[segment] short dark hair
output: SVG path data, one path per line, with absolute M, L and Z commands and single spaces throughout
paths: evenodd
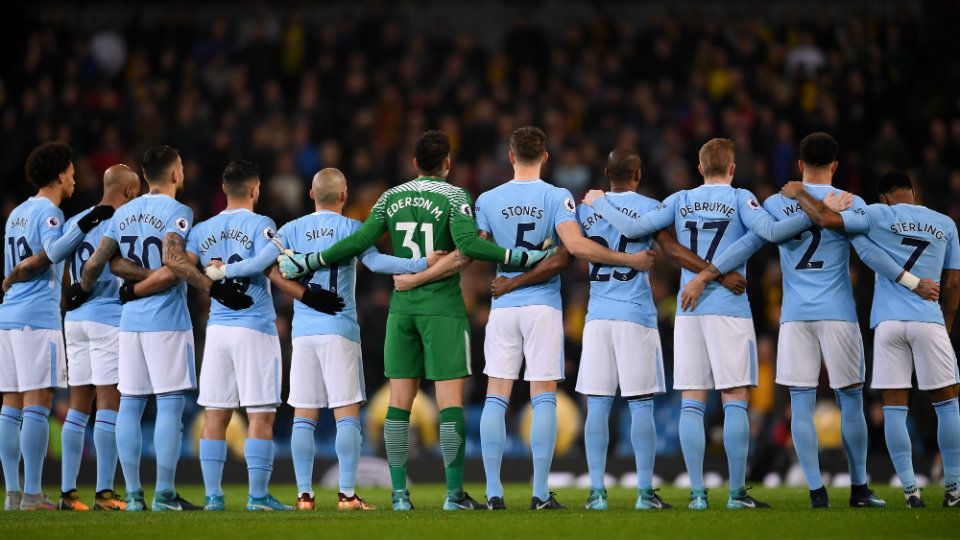
M 144 177 L 149 183 L 158 180 L 176 161 L 179 156 L 179 150 L 166 145 L 158 145 L 147 150 L 143 155 L 141 164 Z
M 606 168 L 606 173 L 611 182 L 628 182 L 633 179 L 634 175 L 641 167 L 641 158 L 637 153 L 631 150 L 623 148 L 617 148 L 609 153 Z
M 72 162 L 73 152 L 70 146 L 65 143 L 57 141 L 53 141 L 42 144 L 31 151 L 27 158 L 25 168 L 25 175 L 27 180 L 33 187 L 40 189 L 53 184 L 61 174 L 67 170 Z
M 525 164 L 533 163 L 540 160 L 546 152 L 546 135 L 540 128 L 533 126 L 526 126 L 517 129 L 511 134 L 509 144 L 511 150 L 518 161 Z
M 814 132 L 804 137 L 800 142 L 800 156 L 803 163 L 810 166 L 817 167 L 821 167 L 828 166 L 835 162 L 839 153 L 839 144 L 832 136 L 824 132 Z
M 230 195 L 242 195 L 250 184 L 251 180 L 259 179 L 260 171 L 255 163 L 245 160 L 232 160 L 226 167 L 222 175 L 222 181 L 226 189 Z
M 429 174 L 434 173 L 438 173 L 443 162 L 450 154 L 450 144 L 449 137 L 446 133 L 436 130 L 428 130 L 421 134 L 416 143 L 415 150 L 415 157 L 420 172 Z
M 892 170 L 883 174 L 879 179 L 877 183 L 877 192 L 879 196 L 899 189 L 914 189 L 910 178 L 905 172 L 898 170 Z

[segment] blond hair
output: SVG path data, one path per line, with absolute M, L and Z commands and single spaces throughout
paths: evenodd
M 721 176 L 728 174 L 730 167 L 734 162 L 734 144 L 732 140 L 724 138 L 714 138 L 705 143 L 698 152 L 698 156 L 700 164 L 704 177 Z

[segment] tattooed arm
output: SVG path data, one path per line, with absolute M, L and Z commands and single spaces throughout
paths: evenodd
M 133 281 L 142 281 L 151 275 L 155 271 L 143 268 L 129 259 L 116 255 L 110 261 L 110 270 L 116 276 L 124 280 Z
M 87 292 L 91 291 L 108 263 L 118 251 L 118 245 L 116 241 L 106 236 L 103 236 L 99 245 L 84 266 L 80 283 L 80 288 Z
M 201 291 L 209 292 L 213 281 L 206 277 L 196 265 L 196 258 L 191 258 L 184 248 L 184 238 L 176 233 L 170 232 L 163 238 L 162 251 L 163 264 L 168 268 L 179 278 Z

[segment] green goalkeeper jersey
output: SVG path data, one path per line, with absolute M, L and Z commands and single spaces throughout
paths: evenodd
M 472 202 L 466 191 L 439 178 L 420 177 L 395 187 L 382 194 L 372 209 L 369 217 L 355 233 L 323 251 L 320 256 L 326 265 L 356 256 L 375 243 L 385 231 L 389 233 L 394 255 L 403 258 L 421 258 L 436 250 L 450 251 L 458 249 L 469 258 L 505 263 L 510 254 L 507 250 L 478 236 L 472 209 Z M 459 273 L 407 291 L 393 291 L 390 313 L 414 315 L 441 315 L 463 317 L 466 312 L 460 286 Z

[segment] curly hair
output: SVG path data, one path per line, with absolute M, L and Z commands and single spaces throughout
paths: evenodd
M 53 141 L 42 144 L 31 151 L 27 158 L 25 168 L 25 175 L 28 182 L 38 190 L 54 183 L 60 175 L 68 169 L 72 161 L 73 152 L 70 146 L 65 143 L 57 141 Z
M 828 166 L 835 162 L 839 153 L 839 144 L 833 137 L 824 132 L 815 132 L 809 134 L 802 139 L 799 146 L 801 159 L 805 165 L 816 167 L 823 167 Z
M 429 130 L 420 135 L 416 143 L 415 150 L 415 158 L 421 172 L 427 174 L 436 174 L 441 172 L 440 168 L 443 162 L 450 154 L 450 144 L 449 137 L 445 132 L 434 130 Z

